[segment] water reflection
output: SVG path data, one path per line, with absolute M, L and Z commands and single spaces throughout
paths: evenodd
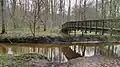
M 13 54 L 12 48 L 8 48 L 8 54 L 11 55 Z
M 78 57 L 82 57 L 84 56 L 89 57 L 95 55 L 100 55 L 111 56 L 115 56 L 113 55 L 118 56 L 120 56 L 120 45 L 108 45 L 110 44 L 106 45 L 98 46 L 94 45 L 90 46 L 84 45 L 78 45 L 80 44 L 76 45 L 70 45 L 72 46 L 64 45 L 65 46 L 61 45 L 63 46 L 58 45 L 60 46 L 54 45 L 52 43 L 52 46 L 45 44 L 33 44 L 35 45 L 31 44 L 13 44 L 15 45 L 8 44 L 10 45 L 6 44 L 0 44 L 0 52 L 2 52 L 10 54 L 17 55 L 27 53 L 33 53 L 33 52 L 37 53 L 41 53 L 47 56 L 49 60 L 51 60 L 53 62 L 59 62 L 57 63 L 65 62 L 71 59 L 77 58 Z M 38 46 L 39 45 L 41 46 Z

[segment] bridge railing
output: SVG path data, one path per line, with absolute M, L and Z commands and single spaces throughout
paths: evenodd
M 71 31 L 72 30 L 81 30 L 82 31 L 84 29 L 86 33 L 87 29 L 89 29 L 91 33 L 91 30 L 95 29 L 94 30 L 96 34 L 98 30 L 101 30 L 102 31 L 102 35 L 105 31 L 105 30 L 109 32 L 112 32 L 113 30 L 118 31 L 120 32 L 120 19 L 105 19 L 103 20 L 92 20 L 78 21 L 73 21 L 67 22 L 62 25 L 62 30 L 65 30 L 63 31 L 67 30 Z
M 86 28 L 95 27 L 103 28 L 101 27 L 106 28 L 119 28 L 120 26 L 119 20 L 120 22 L 120 20 L 112 19 L 114 20 L 110 19 L 105 19 L 107 20 L 93 20 L 79 21 L 75 21 L 67 22 L 62 25 L 62 28 L 65 28 L 72 27 L 70 28 L 74 27 L 72 28 L 77 27 L 88 27 Z
M 85 22 L 79 21 L 74 21 L 72 22 L 67 22 L 61 26 L 63 27 L 61 28 L 72 27 L 91 27 L 89 26 L 94 27 L 96 27 L 96 23 L 97 25 L 97 27 L 101 27 L 103 26 L 103 23 L 104 23 L 105 26 L 109 26 L 105 23 L 107 22 L 92 22 L 84 21 Z

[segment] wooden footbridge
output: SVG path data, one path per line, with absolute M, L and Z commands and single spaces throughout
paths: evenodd
M 98 32 L 102 34 L 103 35 L 105 34 L 103 33 L 108 33 L 113 34 L 115 32 L 120 32 L 120 19 L 104 19 L 100 20 L 92 20 L 78 21 L 72 21 L 64 23 L 62 26 L 61 32 L 67 34 L 68 34 L 72 31 L 77 31 L 81 30 L 82 32 L 87 33 L 88 30 L 91 34 L 91 32 L 95 32 L 97 35 Z

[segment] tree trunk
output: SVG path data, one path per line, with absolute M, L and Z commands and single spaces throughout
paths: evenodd
M 86 0 L 84 0 L 84 9 L 83 16 L 83 20 L 86 20 Z
M 98 20 L 98 0 L 96 0 L 96 17 Z
M 105 2 L 106 1 L 102 0 L 102 19 L 106 19 L 106 7 Z
M 4 12 L 4 3 L 5 5 L 4 0 L 1 1 L 1 6 L 2 18 L 1 17 L 2 21 L 2 30 L 1 34 L 2 34 L 6 33 L 5 29 L 5 25 L 4 14 L 5 10 Z
M 80 57 L 82 57 L 82 55 L 78 53 L 77 53 L 74 51 L 69 47 L 62 47 L 61 50 L 68 60 L 74 59 Z
M 52 15 L 51 13 L 52 17 L 52 22 L 54 22 L 54 9 L 53 4 L 53 0 L 51 0 L 51 11 Z
M 75 2 L 75 20 L 78 20 L 77 17 L 78 19 L 77 14 L 78 14 L 77 11 L 77 0 Z
M 16 4 L 16 0 L 12 0 L 12 17 L 13 25 L 14 29 L 16 29 L 15 16 Z
M 70 19 L 70 15 L 71 9 L 71 0 L 69 0 L 68 12 L 67 21 L 71 20 Z
M 82 5 L 81 7 L 82 3 L 82 0 L 80 0 L 79 3 L 79 19 L 82 20 L 82 10 L 81 12 Z

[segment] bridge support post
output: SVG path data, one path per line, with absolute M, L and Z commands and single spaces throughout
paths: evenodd
M 95 30 L 95 34 L 97 34 L 97 20 L 95 23 L 96 27 Z
M 89 22 L 90 28 L 90 34 L 91 32 L 91 28 L 92 24 L 93 23 Z
M 87 22 L 85 22 L 85 33 L 87 33 Z
M 82 37 L 83 35 L 83 31 L 82 27 L 83 23 L 81 21 L 81 27 Z
M 76 30 L 74 30 L 74 35 L 76 38 Z
M 68 36 L 70 36 L 70 31 L 68 31 Z
M 103 21 L 102 24 L 102 35 L 104 35 L 104 22 L 106 21 Z
M 110 31 L 110 36 L 112 36 L 112 27 Z

